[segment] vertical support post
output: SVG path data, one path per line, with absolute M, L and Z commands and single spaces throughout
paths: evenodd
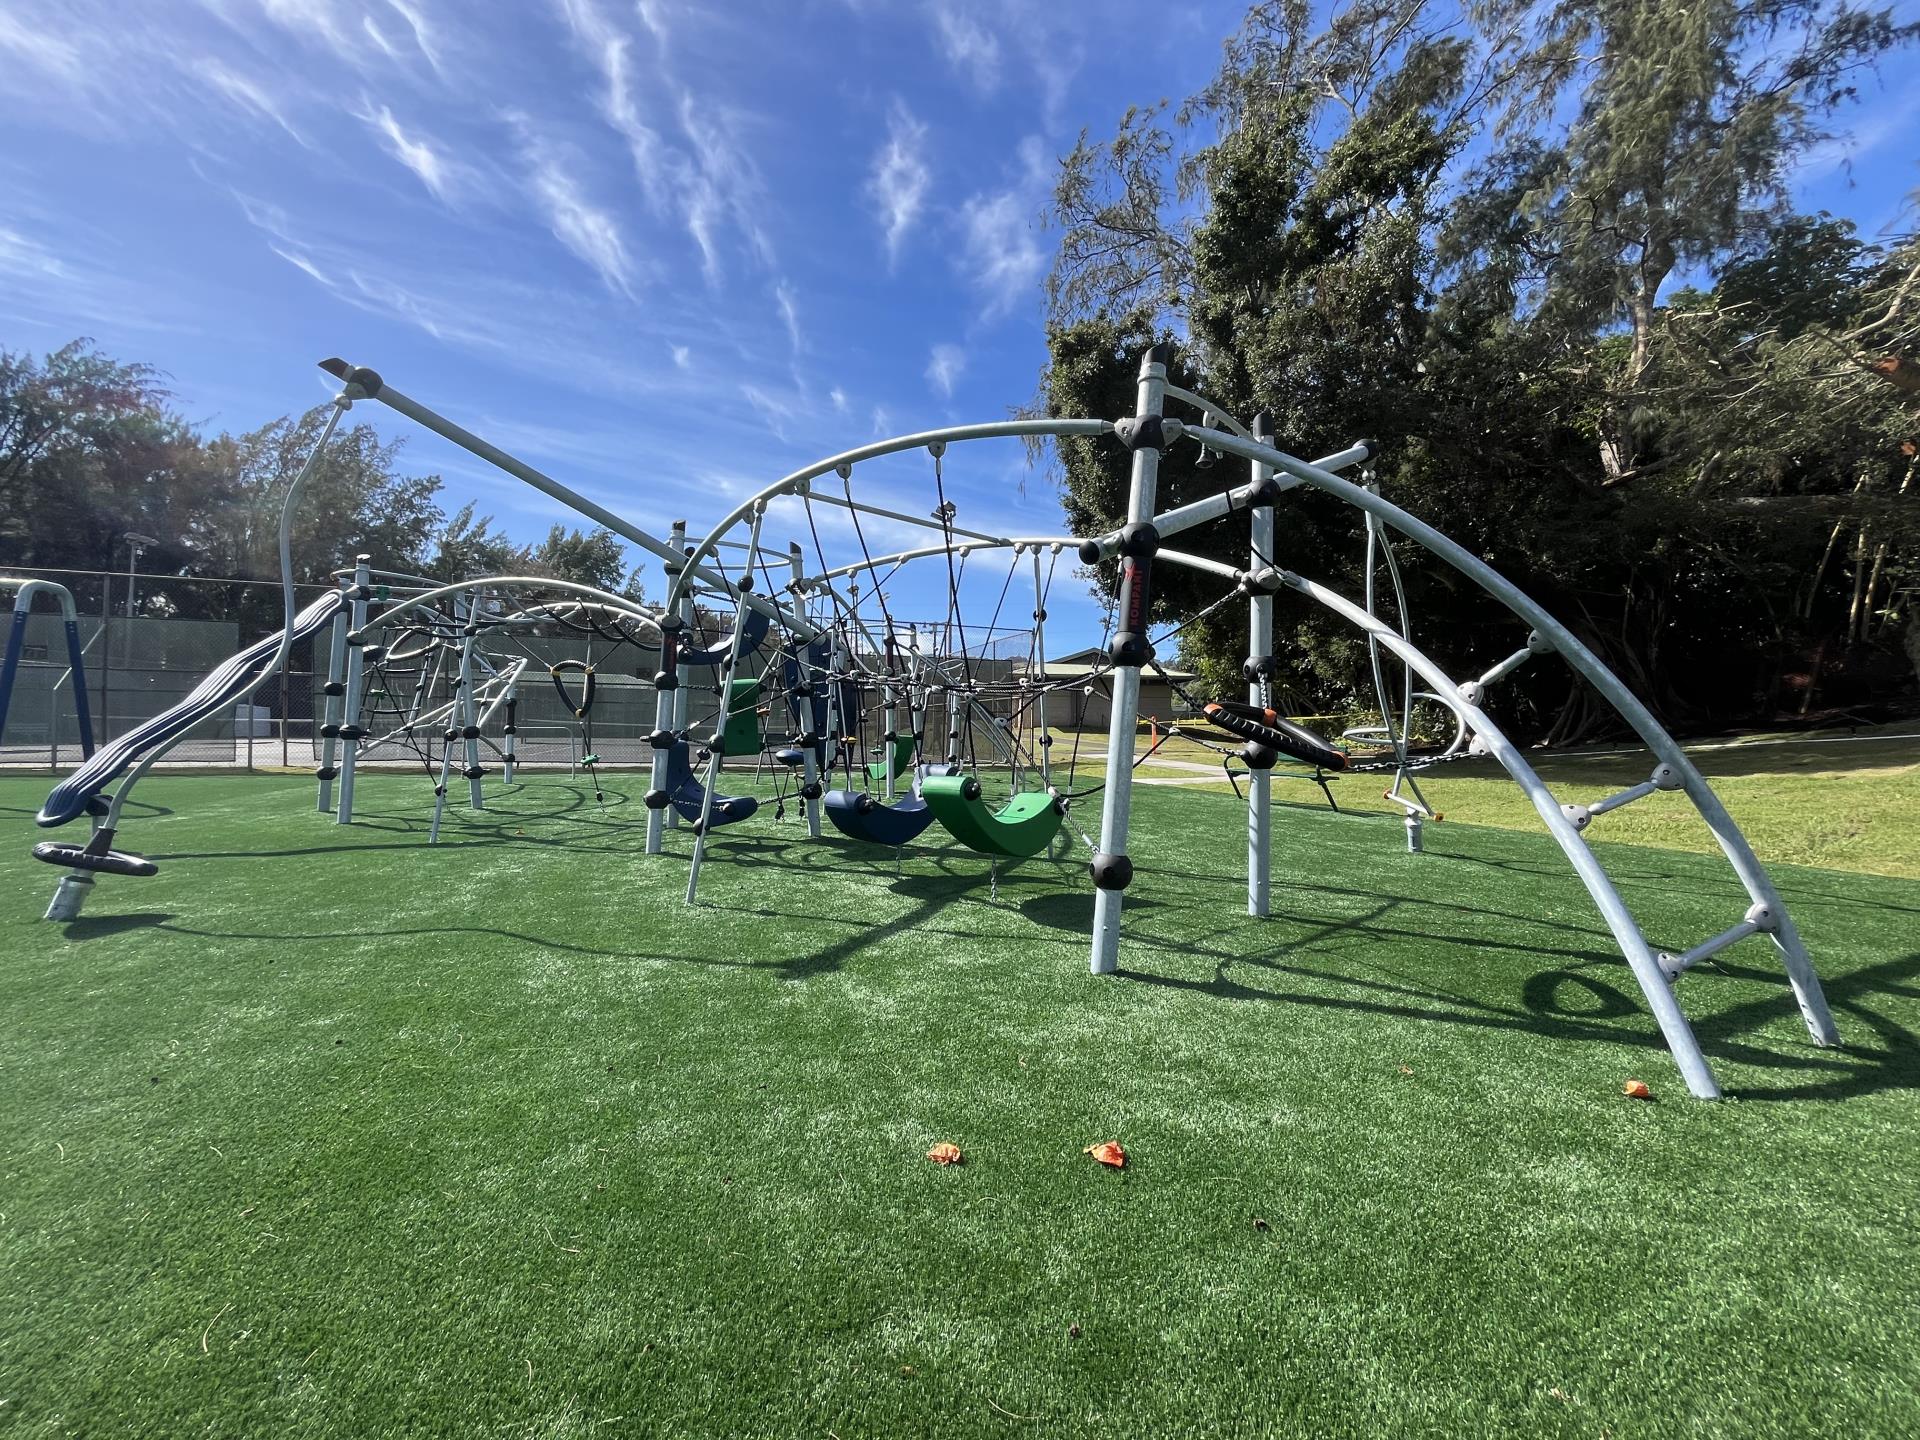
M 1051 791 L 1050 754 L 1052 742 L 1047 716 L 1046 658 L 1044 627 L 1047 616 L 1045 608 L 1045 590 L 1041 562 L 1041 545 L 1032 547 L 1033 574 L 1035 591 L 1033 652 L 1038 690 L 1034 703 L 1033 724 L 1039 735 L 1037 743 L 1043 788 Z M 1052 553 L 1058 554 L 1059 546 L 1054 545 Z
M 503 731 L 503 784 L 514 784 L 517 758 L 517 677 L 508 684 L 505 694 L 504 707 L 505 716 Z
M 893 679 L 893 638 L 890 633 L 885 639 L 887 674 L 883 684 L 882 753 L 884 797 L 890 805 L 895 797 L 894 751 L 895 747 L 896 695 Z
M 470 808 L 477 811 L 485 809 L 481 777 L 478 713 L 474 697 L 474 652 L 477 638 L 480 597 L 477 591 L 470 591 L 465 596 L 463 634 L 460 664 L 459 728 L 464 747 L 464 775 L 468 782 Z M 456 614 L 461 614 L 460 597 L 456 597 Z
M 291 655 L 288 666 L 281 667 L 278 677 L 279 687 L 279 732 L 282 769 L 288 768 L 290 764 L 290 743 L 288 737 L 288 724 L 290 697 L 289 671 L 291 662 Z M 308 662 L 309 685 L 311 688 L 312 649 L 310 641 Z
M 338 800 L 336 824 L 351 824 L 353 814 L 355 766 L 361 729 L 358 722 L 361 707 L 364 672 L 363 643 L 346 643 L 346 674 L 339 732 L 341 743 Z M 365 625 L 371 588 L 370 555 L 358 555 L 350 596 L 350 633 L 356 638 Z
M 16 598 L 6 646 L 4 661 L 0 663 L 0 738 L 3 738 L 11 698 L 29 619 L 32 590 L 23 590 Z
M 750 564 L 740 578 L 733 630 L 720 680 L 721 702 L 709 751 L 700 817 L 695 830 L 695 839 L 686 897 L 687 904 L 694 903 L 708 834 L 710 830 L 715 791 L 724 755 L 723 736 L 728 723 L 733 679 L 738 665 L 744 634 L 748 595 L 752 587 L 753 574 Z M 765 510 L 764 502 L 757 502 L 753 510 L 747 545 L 749 557 L 757 552 Z
M 1152 599 L 1151 572 L 1159 537 L 1151 523 L 1156 496 L 1158 463 L 1163 439 L 1161 416 L 1171 346 L 1157 343 L 1144 358 L 1139 372 L 1135 417 L 1118 425 L 1117 432 L 1133 453 L 1127 524 L 1122 531 L 1118 630 L 1109 646 L 1114 678 L 1100 843 L 1090 868 L 1097 889 L 1090 959 L 1091 974 L 1109 974 L 1117 968 L 1123 893 L 1132 878 L 1132 863 L 1126 852 L 1142 664 L 1151 656 L 1148 629 Z
M 1262 918 L 1270 913 L 1271 839 L 1271 770 L 1258 768 L 1249 774 L 1247 914 Z M 1255 586 L 1249 604 L 1248 703 L 1264 708 L 1269 704 L 1274 644 L 1272 591 Z M 1250 575 L 1274 567 L 1275 515 L 1270 493 L 1259 489 L 1250 511 Z M 1253 437 L 1262 444 L 1272 444 L 1272 420 L 1264 410 L 1252 419 Z M 1252 482 L 1260 487 L 1273 478 L 1273 467 L 1252 461 Z
M 331 622 L 327 677 L 323 685 L 324 704 L 320 717 L 321 756 L 317 776 L 317 811 L 324 814 L 333 810 L 333 784 L 336 768 L 341 703 L 345 688 L 346 636 L 349 625 L 347 612 L 343 607 Z M 344 577 L 339 583 L 343 594 L 351 587 Z
M 824 677 L 814 673 L 810 663 L 813 641 L 795 639 L 795 670 L 798 688 L 805 692 L 796 698 L 799 734 L 803 756 L 803 803 L 809 837 L 817 839 L 821 834 L 821 791 L 820 756 L 825 752 L 803 741 L 813 733 L 814 706 L 812 697 L 816 686 L 825 683 Z M 799 587 L 804 575 L 803 551 L 796 541 L 789 545 L 789 562 L 792 576 L 791 607 L 796 617 L 806 626 L 811 626 L 809 606 Z
M 103 589 L 100 638 L 102 646 L 101 665 L 101 731 L 100 740 L 103 744 L 113 739 L 112 684 L 113 661 L 112 654 L 112 638 L 113 624 L 111 596 L 112 576 L 110 572 L 102 575 Z
M 676 738 L 687 739 L 691 728 L 690 716 L 691 691 L 682 683 L 674 690 L 671 728 Z M 678 618 L 683 634 L 691 634 L 696 612 L 694 597 L 690 589 L 683 593 L 679 606 Z M 669 808 L 665 816 L 666 827 L 677 830 L 682 825 L 679 811 Z M 682 544 L 681 554 L 691 554 L 691 548 Z M 682 531 L 684 540 L 684 521 Z
M 666 787 L 669 774 L 672 742 L 677 738 L 674 725 L 676 697 L 679 687 L 679 647 L 684 628 L 677 614 L 662 616 L 662 668 L 653 676 L 656 693 L 655 728 L 650 738 L 653 751 L 650 786 L 645 802 L 648 808 L 645 854 L 661 854 L 670 801 Z M 673 557 L 685 554 L 686 521 L 675 520 L 670 531 L 670 547 Z M 662 569 L 670 591 L 683 565 L 676 559 L 663 559 Z
M 825 741 L 822 753 L 825 770 L 822 784 L 831 784 L 835 763 L 841 757 L 846 718 L 842 713 L 845 690 L 841 680 L 846 661 L 843 645 L 843 630 L 836 626 L 830 634 L 827 655 L 825 682 L 827 686 Z

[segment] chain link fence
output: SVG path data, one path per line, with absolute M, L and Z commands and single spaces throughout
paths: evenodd
M 53 580 L 74 594 L 95 745 L 114 739 L 177 704 L 215 667 L 255 641 L 280 630 L 283 613 L 282 590 L 277 583 L 9 567 L 8 578 Z M 26 624 L 19 666 L 0 737 L 0 765 L 71 768 L 83 754 L 62 614 L 52 598 L 38 596 Z M 303 764 L 309 757 L 313 726 L 313 645 L 294 645 L 287 671 L 197 728 L 169 754 L 169 760 L 202 764 L 271 765 Z M 297 603 L 309 602 L 322 587 L 300 586 Z M 11 587 L 0 598 L 11 615 Z
M 52 580 L 74 594 L 95 743 L 105 744 L 178 704 L 212 670 L 249 645 L 279 631 L 284 619 L 278 582 L 15 568 L 8 578 Z M 516 694 L 516 753 L 529 765 L 576 765 L 590 752 L 607 766 L 649 765 L 658 700 L 652 680 L 658 653 L 583 637 L 544 637 L 519 644 L 495 634 L 486 638 L 481 678 L 526 659 Z M 321 760 L 328 636 L 294 644 L 285 670 L 199 725 L 167 755 L 171 764 L 310 767 Z M 28 618 L 13 694 L 0 733 L 2 766 L 70 769 L 83 753 L 61 612 L 52 599 L 41 595 Z M 944 655 L 940 670 L 956 681 L 965 673 L 996 696 L 960 717 L 958 749 L 968 756 L 1006 754 L 1009 740 L 1030 755 L 1033 712 L 1011 699 L 1005 682 L 1029 668 L 1031 630 L 968 626 L 964 660 L 950 626 L 916 625 L 922 655 Z M 409 713 L 428 717 L 453 698 L 458 646 L 451 643 L 416 661 L 368 668 L 366 712 L 373 747 L 360 763 L 436 768 L 445 746 L 445 717 L 400 732 Z M 717 670 L 692 666 L 685 672 L 690 732 L 709 734 L 721 710 Z M 548 667 L 565 659 L 595 665 L 596 699 L 585 725 L 549 678 Z M 872 760 L 880 757 L 886 720 L 876 687 L 865 687 L 859 724 L 842 726 Z M 769 744 L 801 730 L 775 683 L 756 701 Z M 926 756 L 943 756 L 949 731 L 945 697 L 936 693 L 923 720 Z M 503 746 L 504 711 L 485 730 L 490 749 Z M 767 660 L 759 654 L 743 657 L 742 676 L 760 676 Z M 856 640 L 864 663 L 882 669 L 886 659 Z M 298 586 L 296 605 L 308 604 L 324 587 Z M 911 725 L 904 701 L 893 718 L 899 732 Z M 757 758 L 733 757 L 729 766 L 756 764 Z M 580 676 L 565 676 L 575 694 Z

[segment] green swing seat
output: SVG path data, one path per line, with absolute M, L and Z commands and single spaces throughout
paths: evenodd
M 912 774 L 915 739 L 911 733 L 897 735 L 892 747 L 892 772 L 896 780 Z M 870 762 L 864 768 L 869 783 L 883 783 L 887 777 L 887 766 L 885 760 L 878 762 Z
M 937 820 L 961 843 L 978 852 L 1008 859 L 1028 858 L 1044 851 L 1061 828 L 1065 813 L 1058 801 L 1044 791 L 1017 794 L 997 811 L 990 810 L 982 797 L 980 784 L 972 775 L 929 776 L 922 782 L 921 795 Z

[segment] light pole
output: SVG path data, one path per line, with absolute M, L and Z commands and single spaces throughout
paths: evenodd
M 156 538 L 136 532 L 125 532 L 121 538 L 129 545 L 129 555 L 127 615 L 129 619 L 135 618 L 136 612 L 137 562 L 142 549 L 156 546 L 161 542 Z

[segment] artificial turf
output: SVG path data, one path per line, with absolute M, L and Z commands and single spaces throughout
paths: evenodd
M 161 861 L 156 878 L 103 880 L 79 923 L 38 920 L 56 873 L 25 858 L 43 780 L 0 781 L 4 1116 L 0 1116 L 0 1428 L 19 1435 L 734 1435 L 1897 1436 L 1919 1427 L 1920 882 L 1805 869 L 1775 870 L 1827 981 L 1846 1048 L 1811 1047 L 1764 941 L 1747 942 L 1681 982 L 1729 1101 L 1690 1102 L 1587 898 L 1545 837 L 1449 822 L 1411 857 L 1390 820 L 1285 807 L 1277 826 L 1273 917 L 1244 916 L 1243 813 L 1229 795 L 1146 787 L 1137 793 L 1122 978 L 1088 978 L 1085 856 L 1002 870 L 962 852 L 916 849 L 899 861 L 762 816 L 715 839 L 697 908 L 682 905 L 688 835 L 652 860 L 640 853 L 641 778 L 612 777 L 604 811 L 583 783 L 536 776 L 426 849 L 419 777 L 363 776 L 364 824 L 341 830 L 314 813 L 310 780 L 159 775 L 143 784 L 121 840 Z M 1688 944 L 1734 921 L 1743 904 L 1722 866 L 1701 855 L 1619 846 L 1605 856 L 1657 944 Z M 1132 1157 L 1114 1172 L 1081 1151 L 1112 1138 Z M 968 1157 L 950 1170 L 923 1158 L 942 1139 Z M 1621 1097 L 1628 1076 L 1652 1083 L 1652 1104 Z

